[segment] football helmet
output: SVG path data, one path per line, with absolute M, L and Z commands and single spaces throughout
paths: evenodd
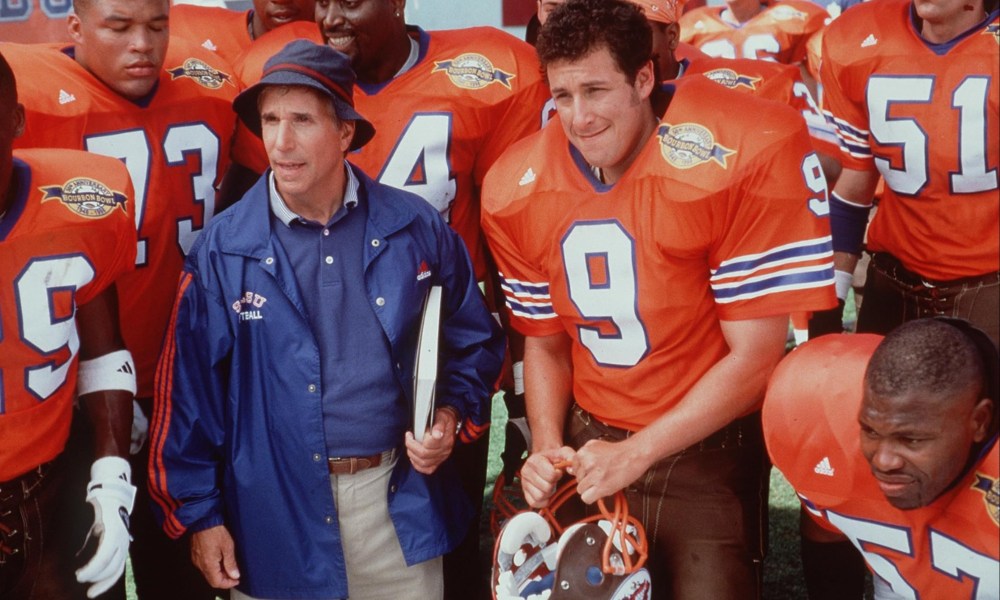
M 644 529 L 640 522 L 629 514 L 624 494 L 620 491 L 613 496 L 610 509 L 603 499 L 598 501 L 599 513 L 564 527 L 556 517 L 556 513 L 576 492 L 576 482 L 572 481 L 559 488 L 547 507 L 536 512 L 524 511 L 512 516 L 502 528 L 495 545 L 491 585 L 494 600 L 646 600 L 650 598 L 651 586 L 648 572 L 643 566 L 649 554 Z

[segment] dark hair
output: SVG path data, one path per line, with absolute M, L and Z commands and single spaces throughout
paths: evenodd
M 959 327 L 937 319 L 919 319 L 905 323 L 888 334 L 878 346 L 869 362 L 865 376 L 866 385 L 876 395 L 893 397 L 917 390 L 937 396 L 961 394 L 975 384 L 977 391 L 977 400 L 988 392 L 989 386 L 985 380 L 986 368 L 983 355 L 975 342 Z
M 634 82 L 638 72 L 652 57 L 652 32 L 641 7 L 624 0 L 569 0 L 555 9 L 539 31 L 536 47 L 543 71 L 550 63 L 561 60 L 576 61 L 602 47 L 607 48 L 618 67 L 627 77 L 630 82 Z
M 17 105 L 17 91 L 15 78 L 12 69 L 4 56 L 0 52 L 0 105 L 5 111 L 11 109 Z

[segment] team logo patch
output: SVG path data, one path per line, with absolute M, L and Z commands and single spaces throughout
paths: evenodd
M 994 479 L 980 473 L 976 473 L 976 480 L 971 486 L 984 494 L 984 502 L 988 513 L 996 524 L 1000 527 L 1000 479 Z
M 511 90 L 510 80 L 514 78 L 514 74 L 495 68 L 489 59 L 478 53 L 465 53 L 454 59 L 445 61 L 436 61 L 432 72 L 444 72 L 448 76 L 452 83 L 458 87 L 466 89 L 480 89 L 494 83 L 498 83 Z
M 705 77 L 725 87 L 732 89 L 743 86 L 752 90 L 757 90 L 756 85 L 762 78 L 739 74 L 730 68 L 719 68 L 703 73 Z
M 1000 24 L 992 24 L 987 26 L 983 33 L 984 34 L 992 35 L 997 43 L 1000 44 Z
M 771 9 L 770 13 L 773 18 L 778 21 L 797 20 L 806 20 L 807 16 L 804 12 L 800 11 L 789 5 L 781 4 L 775 4 Z
M 230 75 L 215 69 L 206 63 L 196 58 L 188 58 L 181 66 L 167 70 L 173 80 L 183 77 L 191 78 L 204 87 L 211 89 L 218 89 L 227 83 L 234 86 Z
M 247 321 L 260 320 L 264 319 L 261 309 L 268 299 L 252 291 L 246 291 L 243 296 L 231 304 L 232 309 L 236 312 L 240 321 Z
M 73 212 L 86 218 L 99 219 L 108 215 L 116 208 L 120 208 L 123 212 L 127 212 L 126 207 L 127 196 L 123 193 L 111 190 L 101 182 L 87 178 L 74 178 L 59 186 L 47 186 L 39 189 L 45 194 L 41 201 L 58 200 Z
M 672 165 L 681 169 L 688 169 L 709 161 L 714 161 L 723 168 L 727 168 L 727 156 L 734 155 L 735 151 L 714 142 L 714 135 L 706 128 L 696 123 L 684 123 L 677 125 L 661 124 L 656 132 L 660 142 L 660 148 L 663 158 Z

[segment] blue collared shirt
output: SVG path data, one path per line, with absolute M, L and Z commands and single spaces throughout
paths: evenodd
M 273 172 L 269 174 L 269 200 L 272 216 L 272 229 L 289 257 L 301 294 L 310 326 L 320 351 L 323 418 L 328 457 L 369 456 L 400 445 L 408 422 L 408 409 L 394 373 L 389 344 L 367 299 L 364 278 L 364 235 L 368 212 L 366 202 L 359 195 L 358 179 L 345 163 L 347 178 L 343 204 L 326 224 L 305 219 L 290 209 L 276 188 Z

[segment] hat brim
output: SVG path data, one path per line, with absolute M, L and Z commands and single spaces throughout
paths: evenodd
M 355 132 L 348 151 L 357 150 L 369 142 L 375 134 L 375 127 L 360 115 L 355 109 L 324 86 L 311 78 L 298 73 L 286 71 L 279 71 L 268 74 L 260 81 L 239 94 L 233 101 L 233 109 L 246 127 L 258 137 L 262 136 L 258 99 L 263 90 L 271 86 L 299 86 L 313 88 L 332 101 L 337 116 L 341 121 L 355 121 Z

